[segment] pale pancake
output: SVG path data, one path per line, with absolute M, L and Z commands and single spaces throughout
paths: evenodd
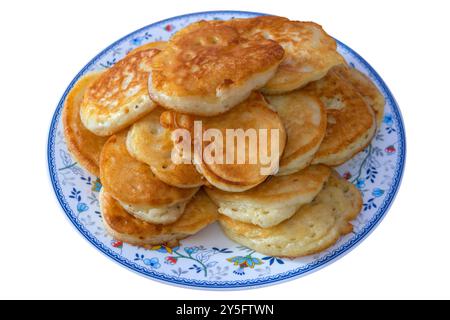
M 283 95 L 271 96 L 265 96 L 273 110 L 277 112 L 283 123 L 287 134 L 287 143 L 282 157 L 280 161 L 280 167 L 278 175 L 284 175 L 296 172 L 306 167 L 310 164 L 322 141 L 325 135 L 327 126 L 327 117 L 325 109 L 321 101 L 316 97 L 308 95 L 300 91 L 295 91 Z
M 384 96 L 376 86 L 370 79 L 370 78 L 358 70 L 354 68 L 348 66 L 342 65 L 343 66 L 338 66 L 333 69 L 334 71 L 346 80 L 350 82 L 354 87 L 362 96 L 365 99 L 366 103 L 372 107 L 375 113 L 377 120 L 377 124 L 379 128 L 382 123 L 384 114 L 385 100 Z
M 234 193 L 230 193 L 215 189 L 205 188 L 205 190 L 213 201 L 219 206 L 219 212 L 237 221 L 249 223 L 265 228 L 270 228 L 293 216 L 300 207 L 311 202 L 322 189 L 324 184 L 329 178 L 331 171 L 328 167 L 320 165 L 315 166 L 311 166 L 303 170 L 290 175 L 271 177 L 263 183 L 252 189 L 244 192 Z
M 166 46 L 166 42 L 162 41 L 156 41 L 154 42 L 146 43 L 146 44 L 139 46 L 130 51 L 127 55 L 132 55 L 138 52 L 150 50 L 148 49 L 154 49 L 163 50 Z
M 127 56 L 105 71 L 86 92 L 81 106 L 80 113 L 81 119 L 86 128 L 98 135 L 105 136 L 113 134 L 130 125 L 141 117 L 150 112 L 157 106 L 150 98 L 147 91 L 147 85 L 150 68 L 151 59 L 160 51 L 156 49 L 150 49 L 145 51 L 140 51 L 134 54 Z
M 341 77 L 332 69 L 326 77 L 307 86 L 302 91 L 309 94 L 315 95 L 320 98 L 326 108 L 327 116 L 327 132 L 317 152 L 314 157 L 313 164 L 321 163 L 332 166 L 340 165 L 350 159 L 357 153 L 364 149 L 370 142 L 374 135 L 376 130 L 376 121 L 373 109 L 369 106 L 355 88 Z
M 126 131 L 112 137 L 105 144 L 100 157 L 100 175 L 103 187 L 113 197 L 120 202 L 127 211 L 141 219 L 154 223 L 166 224 L 177 220 L 183 212 L 186 204 L 198 190 L 198 188 L 182 189 L 168 185 L 156 178 L 148 165 L 133 158 L 128 152 L 126 146 Z
M 174 145 L 172 138 L 171 139 L 172 130 L 162 127 L 160 123 L 160 115 L 164 110 L 158 107 L 148 115 L 141 119 L 130 128 L 127 137 L 127 148 L 131 155 L 150 166 L 152 171 L 158 179 L 170 185 L 182 188 L 190 188 L 200 186 L 204 184 L 202 176 L 198 173 L 193 164 L 176 164 L 172 162 L 171 156 Z
M 251 91 L 262 87 L 274 74 L 283 57 L 284 51 L 279 44 L 271 40 L 249 40 L 242 38 L 234 28 L 214 22 L 206 21 L 202 21 L 192 24 L 178 32 L 171 38 L 166 47 L 152 62 L 152 70 L 149 80 L 149 93 L 153 100 L 165 107 L 184 113 L 206 116 L 218 115 L 225 112 L 244 100 L 250 95 Z
M 65 102 L 62 116 L 64 128 L 64 133 L 68 149 L 79 164 L 92 174 L 99 177 L 99 161 L 101 150 L 108 137 L 97 136 L 85 128 L 80 119 L 80 106 L 82 102 L 84 94 L 87 88 L 100 77 L 101 73 L 90 73 L 81 77 L 74 85 L 68 94 Z
M 100 197 L 100 204 L 104 225 L 109 234 L 116 239 L 130 244 L 145 247 L 153 245 L 165 244 L 173 247 L 177 245 L 179 240 L 191 235 L 195 234 L 210 224 L 216 221 L 218 215 L 217 208 L 211 200 L 205 195 L 203 191 L 198 192 L 187 205 L 184 213 L 175 223 L 164 225 L 152 224 L 138 219 L 131 215 L 121 207 L 119 203 L 110 195 L 102 190 Z
M 213 159 L 205 151 L 209 146 L 209 142 L 203 142 L 203 149 L 194 148 L 194 155 L 196 158 L 196 168 L 208 181 L 213 186 L 224 191 L 235 192 L 240 192 L 252 188 L 261 183 L 267 178 L 267 174 L 263 174 L 262 169 L 270 169 L 270 164 L 261 162 L 259 155 L 260 149 L 259 129 L 267 129 L 267 147 L 266 152 L 270 154 L 271 146 L 270 138 L 273 130 L 278 130 L 278 143 L 279 147 L 278 152 L 274 157 L 278 161 L 284 149 L 286 141 L 286 135 L 284 127 L 280 119 L 276 113 L 270 109 L 260 93 L 254 92 L 249 98 L 223 115 L 212 117 L 208 117 L 202 118 L 202 122 L 203 130 L 212 129 L 218 130 L 221 133 L 225 140 L 234 141 L 226 138 L 226 129 L 241 129 L 243 133 L 250 129 L 255 129 L 257 138 L 256 149 L 250 153 L 250 144 L 246 138 L 244 144 L 238 144 L 236 137 L 234 140 L 235 157 L 233 162 L 227 165 L 226 161 L 227 153 L 232 154 L 231 150 L 227 148 L 227 142 L 224 141 L 223 164 L 211 163 Z M 239 150 L 245 157 L 245 163 L 240 164 L 236 162 Z M 256 163 L 251 163 L 249 158 L 251 154 L 255 157 Z
M 248 19 L 236 19 L 230 20 L 225 23 L 234 27 L 240 32 L 242 36 L 252 39 L 261 41 L 267 39 L 273 40 L 279 43 L 283 48 L 285 52 L 285 56 L 275 75 L 261 90 L 267 94 L 279 94 L 294 90 L 323 77 L 333 66 L 344 63 L 343 58 L 337 53 L 335 40 L 326 33 L 319 24 L 309 22 L 291 21 L 286 18 L 274 16 L 262 16 Z
M 263 228 L 234 220 L 224 215 L 219 216 L 220 223 L 227 236 L 240 244 L 255 250 L 263 254 L 270 256 L 299 257 L 312 254 L 322 251 L 336 243 L 341 236 L 352 232 L 353 228 L 351 222 L 359 213 L 362 206 L 362 198 L 359 190 L 350 183 L 341 178 L 337 174 L 333 174 L 323 189 L 311 203 L 301 207 L 293 217 L 276 226 L 269 228 Z

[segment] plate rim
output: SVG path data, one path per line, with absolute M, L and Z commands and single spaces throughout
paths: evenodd
M 76 221 L 71 209 L 64 196 L 57 180 L 57 172 L 54 162 L 54 156 L 51 152 L 55 144 L 55 132 L 58 124 L 57 120 L 61 114 L 66 96 L 76 82 L 85 72 L 91 66 L 101 57 L 112 48 L 132 36 L 148 28 L 177 19 L 209 14 L 233 14 L 268 15 L 263 13 L 249 11 L 221 10 L 196 12 L 175 16 L 155 22 L 134 31 L 120 38 L 105 48 L 86 64 L 77 74 L 65 90 L 53 114 L 50 126 L 47 144 L 47 158 L 49 174 L 53 189 L 56 197 L 67 218 L 80 235 L 106 256 L 123 267 L 147 278 L 167 284 L 195 289 L 220 290 L 227 290 L 248 289 L 277 284 L 307 275 L 337 261 L 355 248 L 368 236 L 372 233 L 385 217 L 398 193 L 405 169 L 406 155 L 406 136 L 403 118 L 399 107 L 392 93 L 382 78 L 364 58 L 347 45 L 336 39 L 336 43 L 351 54 L 368 70 L 373 74 L 381 88 L 391 103 L 393 112 L 398 123 L 399 147 L 399 153 L 398 162 L 389 192 L 381 205 L 379 210 L 359 234 L 335 250 L 321 258 L 303 267 L 260 279 L 237 280 L 231 281 L 213 281 L 178 278 L 157 272 L 147 270 L 142 266 L 132 262 L 107 247 L 88 231 L 83 225 Z

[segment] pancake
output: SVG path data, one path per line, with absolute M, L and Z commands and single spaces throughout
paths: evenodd
M 252 91 L 261 87 L 275 74 L 277 68 L 283 57 L 284 51 L 279 44 L 271 40 L 249 40 L 242 38 L 234 28 L 214 22 L 206 21 L 202 21 L 192 24 L 176 33 L 169 41 L 166 48 L 152 61 L 152 70 L 149 80 L 149 93 L 152 99 L 164 107 L 183 113 L 206 116 L 218 115 L 225 112 L 246 99 Z
M 343 58 L 337 53 L 335 40 L 326 33 L 320 25 L 310 22 L 291 21 L 286 18 L 274 16 L 262 16 L 249 19 L 235 19 L 225 22 L 226 24 L 234 27 L 240 32 L 242 36 L 251 39 L 261 41 L 267 39 L 273 40 L 279 43 L 283 48 L 285 52 L 285 56 L 276 73 L 262 89 L 265 94 L 279 94 L 291 91 L 304 86 L 310 82 L 315 81 L 323 77 L 333 66 L 344 63 Z
M 203 147 L 194 149 L 194 158 L 197 171 L 213 186 L 221 190 L 232 192 L 241 192 L 252 188 L 263 182 L 269 175 L 277 172 L 279 159 L 284 149 L 286 141 L 286 133 L 282 123 L 276 112 L 272 111 L 260 93 L 254 92 L 249 98 L 223 115 L 212 117 L 194 117 L 183 115 L 167 116 L 174 112 L 164 112 L 161 117 L 162 122 L 174 118 L 179 120 L 179 126 L 192 130 L 194 120 L 201 121 L 203 134 L 211 129 L 221 134 L 224 140 L 222 157 L 223 163 L 214 162 L 214 158 L 220 156 L 206 151 L 215 145 L 210 142 L 199 142 Z M 258 155 L 263 152 L 270 155 L 272 146 L 270 136 L 278 130 L 278 153 L 272 157 L 275 163 L 269 163 L 262 161 Z M 227 129 L 240 129 L 245 142 L 238 145 L 236 136 L 226 139 Z M 256 150 L 250 153 L 250 143 L 247 137 L 251 135 L 249 129 L 256 129 Z M 267 129 L 267 140 L 259 140 L 260 129 Z M 266 151 L 259 148 L 260 141 L 268 142 Z M 239 154 L 246 156 L 241 163 L 237 161 Z M 227 140 L 230 145 L 234 144 L 234 150 L 227 148 Z M 227 164 L 227 153 L 230 160 L 235 160 Z M 255 156 L 253 164 L 249 155 Z
M 324 164 L 332 166 L 340 165 L 350 159 L 357 153 L 364 149 L 370 142 L 374 135 L 376 130 L 376 122 L 374 112 L 354 87 L 337 74 L 334 70 L 331 70 L 327 76 L 320 80 L 310 84 L 301 91 L 319 97 L 326 109 L 327 115 L 327 131 L 324 139 L 313 159 L 313 164 Z
M 160 115 L 164 110 L 161 108 L 157 108 L 132 126 L 129 131 L 127 137 L 127 148 L 131 155 L 137 159 L 149 165 L 152 171 L 158 179 L 170 185 L 182 188 L 188 188 L 197 187 L 203 185 L 204 181 L 202 177 L 196 170 L 193 164 L 176 164 L 172 162 L 171 155 L 174 145 L 171 136 L 172 130 L 166 129 L 160 125 Z
M 217 208 L 202 191 L 198 192 L 187 205 L 185 212 L 177 221 L 171 224 L 165 225 L 152 224 L 138 219 L 131 215 L 121 207 L 119 203 L 113 197 L 102 189 L 100 196 L 100 204 L 104 225 L 108 233 L 116 239 L 130 244 L 144 247 L 154 245 L 164 244 L 173 247 L 178 245 L 178 240 L 185 238 L 198 232 L 210 224 L 216 221 L 218 215 Z
M 219 212 L 237 221 L 249 223 L 265 228 L 270 228 L 293 216 L 300 207 L 311 202 L 317 195 L 322 190 L 323 186 L 330 176 L 331 171 L 327 166 L 318 165 L 316 166 L 311 166 L 299 172 L 289 175 L 272 177 L 256 187 L 248 191 L 236 193 L 230 193 L 215 189 L 205 188 L 205 190 L 210 197 L 219 207 Z
M 150 50 L 148 49 L 154 49 L 163 50 L 166 46 L 166 42 L 162 41 L 156 41 L 154 42 L 146 43 L 146 44 L 139 46 L 130 51 L 127 55 L 132 55 L 138 52 Z
M 80 106 L 85 92 L 88 87 L 100 77 L 101 73 L 89 73 L 80 78 L 74 85 L 68 94 L 65 102 L 62 117 L 64 128 L 64 134 L 68 149 L 78 163 L 90 173 L 96 176 L 99 176 L 99 161 L 101 150 L 108 137 L 97 136 L 85 128 L 80 119 Z
M 347 81 L 359 92 L 366 102 L 367 104 L 371 106 L 375 113 L 377 120 L 377 124 L 379 128 L 382 123 L 384 115 L 385 99 L 383 95 L 372 81 L 364 74 L 358 70 L 354 68 L 348 66 L 342 65 L 343 66 L 338 66 L 333 69 L 335 72 Z
M 80 113 L 81 119 L 86 128 L 98 135 L 105 136 L 113 134 L 128 126 L 155 108 L 157 106 L 150 98 L 147 91 L 147 84 L 151 59 L 160 51 L 156 49 L 144 50 L 131 55 L 128 55 L 113 66 L 105 71 L 86 92 L 81 106 Z
M 130 213 L 138 218 L 152 223 L 167 224 L 176 221 L 184 211 L 186 204 L 198 190 L 198 188 L 182 189 L 168 185 L 156 178 L 148 165 L 133 158 L 128 152 L 126 146 L 126 131 L 112 137 L 105 144 L 100 157 L 100 175 L 103 187 L 114 198 Z
M 280 161 L 280 167 L 278 175 L 284 175 L 296 172 L 306 167 L 310 164 L 322 141 L 326 133 L 327 121 L 326 111 L 321 102 L 317 97 L 310 96 L 300 91 L 295 91 L 283 95 L 271 96 L 265 96 L 273 110 L 277 112 L 283 123 L 287 133 L 287 143 L 282 157 Z
M 269 256 L 298 257 L 312 254 L 322 251 L 336 243 L 341 236 L 352 232 L 353 227 L 350 221 L 356 218 L 362 208 L 362 198 L 358 189 L 350 183 L 341 178 L 337 174 L 333 174 L 323 189 L 311 203 L 300 208 L 293 217 L 276 226 L 269 228 L 263 228 L 234 220 L 224 215 L 219 216 L 220 223 L 227 236 L 240 244 Z

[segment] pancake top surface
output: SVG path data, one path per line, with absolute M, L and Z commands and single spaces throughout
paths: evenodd
M 99 159 L 102 148 L 108 137 L 97 136 L 87 129 L 85 128 L 80 119 L 80 106 L 82 102 L 84 94 L 88 87 L 100 77 L 101 73 L 91 73 L 83 76 L 77 81 L 67 96 L 64 106 L 63 114 L 64 132 L 68 147 L 70 151 L 75 157 L 78 162 L 90 172 L 98 177 L 99 174 Z
M 347 82 L 332 70 L 331 70 L 326 77 L 307 86 L 302 91 L 315 95 L 320 98 L 326 108 L 328 125 L 325 137 L 316 155 L 317 158 L 342 151 L 360 138 L 376 125 L 374 119 L 374 115 L 373 111 L 367 104 L 360 94 Z
M 343 63 L 343 59 L 336 51 L 336 43 L 334 39 L 324 32 L 321 26 L 312 22 L 291 21 L 286 18 L 274 16 L 262 16 L 248 19 L 235 19 L 227 21 L 226 24 L 233 26 L 245 37 L 253 39 L 270 39 L 279 43 L 285 51 L 285 57 L 280 65 L 276 74 L 266 85 L 263 90 L 269 93 L 279 93 L 293 90 L 307 84 L 308 82 L 316 80 L 325 75 L 330 68 L 338 64 Z
M 279 202 L 284 202 L 299 197 L 306 197 L 310 194 L 316 194 L 322 189 L 323 185 L 329 178 L 331 171 L 328 167 L 321 165 L 313 165 L 293 174 L 282 176 L 273 176 L 261 184 L 249 190 L 242 192 L 231 193 L 222 191 L 218 189 L 209 189 L 207 193 L 224 201 L 248 201 L 254 203 L 265 204 L 263 203 L 271 204 Z
M 152 224 L 138 219 L 126 212 L 113 197 L 106 192 L 101 192 L 102 215 L 109 226 L 117 232 L 131 235 L 137 237 L 141 236 L 145 237 L 172 234 L 194 234 L 216 220 L 218 215 L 216 206 L 207 196 L 203 191 L 199 191 L 187 205 L 184 213 L 176 222 L 166 225 Z
M 286 147 L 282 157 L 281 166 L 284 160 L 288 160 L 300 153 L 305 153 L 309 151 L 322 141 L 326 131 L 327 123 L 327 118 L 325 110 L 320 100 L 316 97 L 308 95 L 301 91 L 294 91 L 288 94 L 266 97 L 270 105 L 279 115 L 285 127 L 288 139 L 287 140 Z
M 358 189 L 350 183 L 340 177 L 336 174 L 332 174 L 323 189 L 311 203 L 303 206 L 289 219 L 275 226 L 269 228 L 265 228 L 233 220 L 221 214 L 220 219 L 228 229 L 229 228 L 234 232 L 254 240 L 270 238 L 275 240 L 272 245 L 280 245 L 280 243 L 284 243 L 288 251 L 290 245 L 295 246 L 297 241 L 303 245 L 307 245 L 316 242 L 317 246 L 315 251 L 319 251 L 324 247 L 320 242 L 335 228 L 336 236 L 350 232 L 352 228 L 349 222 L 355 218 L 359 214 L 362 204 L 362 198 Z M 337 240 L 334 236 L 326 246 L 329 246 Z
M 100 159 L 100 167 L 101 179 L 104 189 L 115 198 L 125 203 L 135 205 L 144 205 L 165 206 L 189 199 L 199 188 L 182 189 L 167 185 L 155 177 L 148 165 L 137 160 L 132 157 L 127 150 L 126 145 L 126 131 L 122 133 L 112 136 L 106 143 L 102 151 Z
M 167 43 L 163 41 L 157 41 L 153 42 L 150 42 L 143 45 L 137 47 L 130 51 L 127 55 L 132 55 L 138 52 L 142 51 L 146 51 L 150 49 L 154 49 L 163 50 L 166 46 Z
M 156 49 L 148 49 L 150 50 L 139 51 L 134 54 L 128 55 L 111 67 L 103 72 L 97 81 L 86 91 L 83 102 L 81 106 L 81 115 L 83 123 L 91 130 L 98 130 L 98 133 L 104 135 L 102 131 L 109 131 L 116 132 L 128 125 L 135 119 L 134 116 L 146 111 L 150 111 L 154 104 L 149 98 L 147 87 L 151 59 L 160 51 Z M 91 121 L 95 121 L 95 125 L 91 125 Z
M 203 129 L 216 129 L 221 131 L 223 138 L 227 136 L 226 129 L 241 129 L 245 131 L 248 129 L 256 129 L 257 136 L 260 129 L 267 129 L 267 150 L 270 155 L 271 147 L 271 134 L 272 130 L 277 130 L 279 138 L 278 142 L 279 146 L 278 154 L 274 156 L 279 158 L 284 149 L 286 141 L 286 135 L 284 127 L 276 112 L 272 111 L 268 106 L 261 94 L 254 92 L 249 98 L 221 116 L 203 118 Z M 257 162 L 254 164 L 250 163 L 249 155 L 255 153 L 249 150 L 250 145 L 247 138 L 245 145 L 237 144 L 237 139 L 234 139 L 235 151 L 235 160 L 239 150 L 246 155 L 245 164 L 239 164 L 235 162 L 231 164 L 219 164 L 215 163 L 209 164 L 204 156 L 203 168 L 212 173 L 220 179 L 224 180 L 232 184 L 252 184 L 259 183 L 265 180 L 267 176 L 261 174 L 261 168 L 270 166 L 263 163 L 258 155 L 260 152 L 259 143 L 260 141 L 258 136 L 257 151 L 255 155 Z M 225 143 L 223 156 L 225 160 L 228 151 Z M 207 142 L 203 145 L 207 148 Z
M 176 164 L 172 162 L 171 156 L 174 145 L 171 135 L 173 131 L 169 129 L 162 127 L 160 123 L 160 117 L 164 109 L 159 107 L 134 124 L 129 130 L 127 138 L 127 145 L 128 149 L 133 156 L 139 160 L 151 166 L 153 172 L 158 178 L 171 185 L 185 185 L 198 186 L 203 184 L 203 179 L 192 164 Z
M 284 51 L 276 42 L 269 40 L 247 40 L 241 37 L 234 28 L 213 22 L 202 21 L 192 24 L 175 34 L 169 41 L 167 47 L 152 61 L 152 85 L 158 91 L 171 96 L 184 96 L 215 97 L 221 91 L 233 86 L 240 86 L 254 75 L 265 71 L 279 63 L 283 57 Z

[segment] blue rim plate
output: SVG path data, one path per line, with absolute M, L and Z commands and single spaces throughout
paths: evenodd
M 198 234 L 183 241 L 179 247 L 173 248 L 159 246 L 149 249 L 133 247 L 115 240 L 108 236 L 103 227 L 98 205 L 98 193 L 101 187 L 100 181 L 78 165 L 68 152 L 62 130 L 61 113 L 66 96 L 76 81 L 85 73 L 110 67 L 132 49 L 148 42 L 168 39 L 174 32 L 195 21 L 202 19 L 229 19 L 235 17 L 250 17 L 263 14 L 259 13 L 236 11 L 212 11 L 182 15 L 151 24 L 120 39 L 105 49 L 96 56 L 77 74 L 64 93 L 54 113 L 49 132 L 48 145 L 48 162 L 51 181 L 57 198 L 67 217 L 78 231 L 93 245 L 108 257 L 129 269 L 152 279 L 185 287 L 211 289 L 227 289 L 250 288 L 277 283 L 305 275 L 321 268 L 346 254 L 372 232 L 386 214 L 399 188 L 404 168 L 406 149 L 404 126 L 399 108 L 391 92 L 378 74 L 360 55 L 344 44 L 338 41 L 338 50 L 351 65 L 369 76 L 379 88 L 386 98 L 386 107 L 383 123 L 370 146 L 349 162 L 338 168 L 339 172 L 362 191 L 364 198 L 364 204 L 361 214 L 353 221 L 354 232 L 340 239 L 335 245 L 319 254 L 297 259 L 281 259 L 274 257 L 268 257 L 241 246 L 227 239 L 216 224 L 212 225 Z

